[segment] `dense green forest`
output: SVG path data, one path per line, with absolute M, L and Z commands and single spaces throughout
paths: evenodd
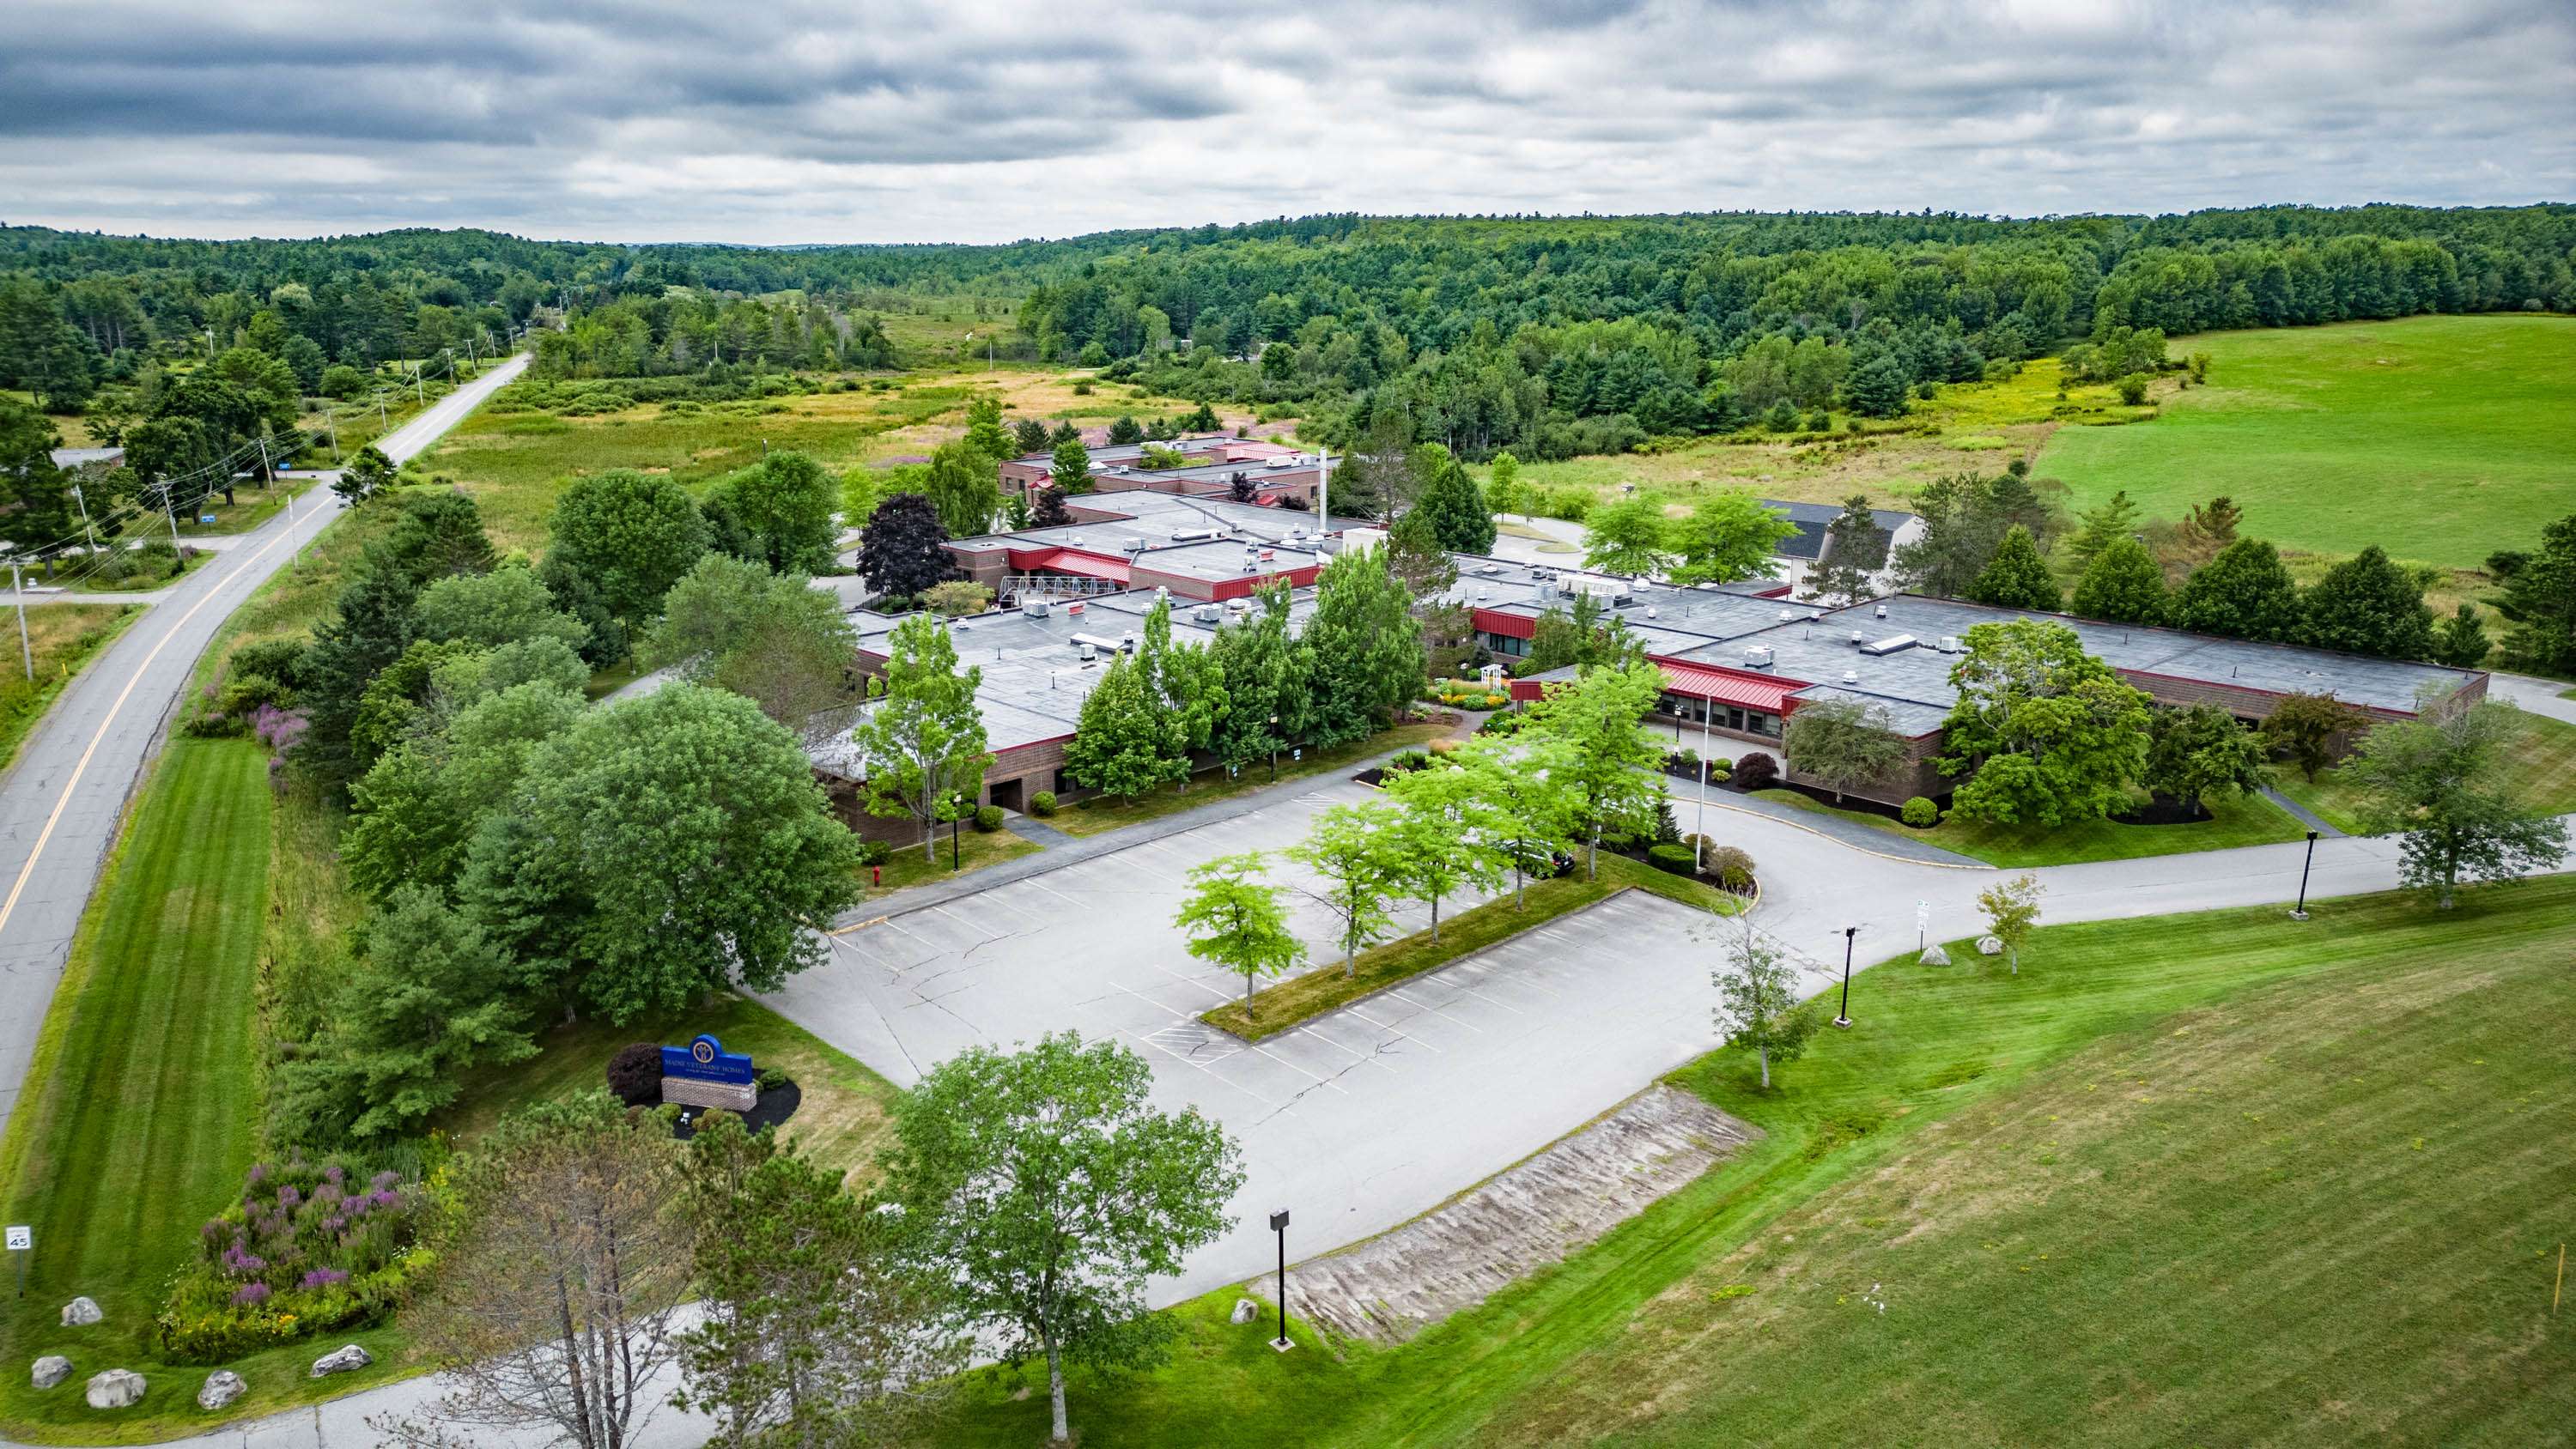
M 539 373 L 562 378 L 680 374 L 714 369 L 887 367 L 902 361 L 871 312 L 900 294 L 1016 300 L 1012 356 L 1093 365 L 1175 396 L 1295 409 L 1324 438 L 1437 440 L 1472 458 L 1510 447 L 1526 458 L 1617 451 L 1652 436 L 1728 430 L 1780 407 L 1894 415 L 1912 392 L 2090 341 L 2093 361 L 2152 371 L 2172 333 L 2440 313 L 2576 307 L 2576 205 L 2491 209 L 2273 207 L 2157 217 L 2091 216 L 2014 220 L 1955 215 L 1729 214 L 1623 218 L 1370 218 L 1348 215 L 978 246 L 728 247 L 535 242 L 486 232 L 411 231 L 306 241 L 189 242 L 0 228 L 0 385 L 28 387 L 64 409 L 164 351 L 204 338 L 277 354 L 313 385 L 326 365 L 425 355 L 568 303 L 570 326 L 541 342 Z

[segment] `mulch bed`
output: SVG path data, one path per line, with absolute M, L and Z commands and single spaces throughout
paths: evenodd
M 791 1118 L 801 1103 L 801 1088 L 792 1080 L 778 1088 L 762 1090 L 752 1110 L 738 1114 L 747 1132 L 756 1133 L 766 1127 L 776 1126 Z M 686 1141 L 694 1135 L 697 1119 L 710 1109 L 683 1106 L 682 1115 L 674 1129 L 676 1138 Z

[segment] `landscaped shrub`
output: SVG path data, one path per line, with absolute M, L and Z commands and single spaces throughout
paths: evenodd
M 634 1043 L 622 1048 L 612 1056 L 606 1068 L 606 1083 L 611 1093 L 630 1106 L 650 1106 L 660 1103 L 663 1074 L 660 1046 L 654 1043 Z
M 980 833 L 992 833 L 1000 830 L 1004 822 L 1004 812 L 999 806 L 985 805 L 976 809 L 973 818 L 973 826 Z
M 1430 762 L 1430 755 L 1425 751 L 1417 749 L 1402 752 L 1393 757 L 1385 768 L 1388 773 L 1407 772 L 1427 767 Z
M 228 662 L 229 671 L 238 675 L 265 675 L 292 690 L 301 683 L 300 672 L 306 649 L 305 641 L 291 638 L 255 640 L 234 650 Z
M 858 850 L 859 862 L 864 867 L 882 866 L 893 858 L 893 847 L 888 841 L 864 839 L 859 842 Z
M 1701 865 L 1702 872 L 1716 880 L 1728 890 L 1741 892 L 1750 888 L 1754 877 L 1754 863 L 1748 852 L 1736 847 L 1720 846 L 1706 852 Z
M 1057 807 L 1057 796 L 1051 791 L 1038 791 L 1031 796 L 1029 802 L 1029 813 L 1038 817 L 1053 816 Z
M 1779 764 L 1772 756 L 1755 750 L 1740 757 L 1733 763 L 1731 771 L 1733 782 L 1746 791 L 1770 788 L 1779 782 Z
M 396 1307 L 408 1274 L 426 1261 L 413 1247 L 421 1188 L 393 1169 L 366 1172 L 337 1161 L 313 1164 L 298 1158 L 281 1167 L 263 1163 L 252 1167 L 242 1197 L 201 1229 L 201 1257 L 174 1277 L 154 1328 L 163 1354 L 174 1362 L 215 1363 L 305 1336 L 380 1321 Z
M 1687 877 L 1696 873 L 1697 865 L 1692 847 L 1686 844 L 1669 843 L 1652 845 L 1647 852 L 1649 864 L 1662 871 Z
M 757 1089 L 762 1092 L 774 1091 L 789 1085 L 790 1078 L 784 1069 L 776 1066 L 768 1066 L 758 1070 L 755 1081 Z
M 1492 715 L 1479 726 L 1478 733 L 1509 735 L 1519 732 L 1525 718 L 1518 710 Z
M 1917 796 L 1907 800 L 1901 808 L 1901 818 L 1904 824 L 1917 828 L 1929 828 L 1939 823 L 1939 812 L 1937 806 L 1928 798 Z

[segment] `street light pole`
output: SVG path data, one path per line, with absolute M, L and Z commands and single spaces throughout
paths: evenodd
M 1848 991 L 1853 949 L 1858 927 L 1847 927 L 1845 931 L 1846 941 L 1846 960 L 1843 975 L 1839 1013 L 1832 1023 L 1838 1029 L 1849 1029 L 1852 1024 L 1848 1014 Z
M 1277 1298 L 1278 1312 L 1278 1334 L 1271 1345 L 1275 1350 L 1283 1352 L 1294 1346 L 1285 1330 L 1284 1287 L 1284 1272 L 1285 1262 L 1284 1233 L 1290 1219 L 1289 1211 L 1282 1209 L 1271 1214 L 1269 1220 L 1278 1242 Z
M 1268 720 L 1268 728 L 1270 748 L 1270 783 L 1276 784 L 1277 728 L 1279 722 L 1277 715 L 1271 714 Z
M 952 874 L 960 868 L 961 858 L 959 851 L 959 829 L 962 817 L 964 795 L 960 792 L 955 792 L 952 796 Z
M 2319 836 L 2319 831 L 2311 830 L 2306 833 L 2306 850 L 2302 868 L 2302 878 L 2297 905 L 2290 914 L 2291 919 L 2304 922 L 2309 919 L 2309 914 L 2305 909 L 2305 898 L 2307 891 L 2315 844 Z
M 1704 699 L 1702 705 L 1702 744 L 1698 766 L 1699 783 L 1698 806 L 1698 819 L 1695 828 L 1694 854 L 1695 870 L 1704 869 L 1706 792 L 1710 770 L 1709 761 L 1710 742 L 1709 731 L 1709 717 L 1713 710 L 1713 702 Z

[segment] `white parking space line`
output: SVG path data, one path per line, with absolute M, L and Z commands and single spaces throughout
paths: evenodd
M 1421 1045 L 1435 1054 L 1445 1054 L 1442 1049 L 1420 1038 L 1415 1037 L 1388 1023 L 1379 1021 L 1360 1010 L 1355 1006 L 1342 1008 L 1354 1016 L 1398 1037 Z
M 1327 1044 L 1342 1052 L 1377 1065 L 1393 1073 L 1397 1069 L 1372 1052 L 1362 1052 L 1333 1040 L 1311 1026 L 1300 1026 L 1297 1031 Z
M 1218 1000 L 1219 1004 L 1229 1004 L 1234 998 L 1228 993 L 1216 988 L 1197 978 L 1162 966 L 1158 963 L 1151 963 L 1164 974 L 1200 990 L 1207 992 Z
M 1341 1094 L 1347 1095 L 1347 1090 L 1330 1078 L 1319 1074 L 1289 1059 L 1278 1055 L 1257 1044 L 1248 1044 L 1249 1050 L 1284 1065 Z
M 1419 1000 L 1407 995 L 1400 989 L 1390 988 L 1388 994 L 1424 1010 L 1440 1016 L 1480 1035 L 1486 1034 L 1483 1029 Z
M 1128 1034 L 1152 1049 L 1206 1074 L 1268 1107 L 1276 1108 L 1281 1105 L 1269 1097 L 1230 1077 L 1216 1072 L 1209 1066 L 1180 1055 L 1152 1040 L 1150 1036 L 1142 1035 L 1129 1031 Z

